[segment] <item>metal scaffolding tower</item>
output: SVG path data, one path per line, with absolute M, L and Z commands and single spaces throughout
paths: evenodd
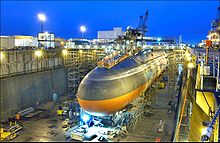
M 95 68 L 99 59 L 103 57 L 103 53 L 102 55 L 103 49 L 68 49 L 68 54 L 64 61 L 66 68 L 67 66 L 68 78 L 68 93 L 72 96 L 76 94 L 77 92 L 78 87 L 80 83 L 86 74 L 94 68 Z

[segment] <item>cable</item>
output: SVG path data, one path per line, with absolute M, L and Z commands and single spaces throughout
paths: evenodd
M 211 113 L 211 116 L 213 112 L 214 113 L 212 110 L 212 109 L 207 100 L 204 94 L 204 92 L 202 92 L 202 94 L 205 100 L 207 105 L 208 105 L 209 109 L 209 115 Z

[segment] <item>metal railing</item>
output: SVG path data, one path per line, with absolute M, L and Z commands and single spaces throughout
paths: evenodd
M 213 55 L 212 57 L 209 57 L 209 61 L 207 65 L 203 62 L 205 62 L 205 56 L 198 56 L 197 62 L 199 62 L 200 66 L 201 83 L 200 82 L 201 87 L 200 87 L 202 91 L 203 89 L 203 81 L 205 77 L 211 77 L 215 79 L 216 79 L 216 91 L 218 91 L 220 87 L 219 88 L 220 82 L 219 84 L 220 80 L 220 58 Z
M 53 68 L 63 66 L 63 59 L 61 50 L 43 50 L 38 52 L 40 53 L 36 53 L 36 50 L 14 50 L 10 51 L 0 51 L 1 52 L 0 71 L 0 77 L 12 76 L 13 75 L 29 73 L 38 71 L 47 70 L 51 68 Z
M 99 61 L 98 63 L 98 67 L 105 67 L 109 69 L 115 65 L 126 59 L 128 56 L 129 58 L 129 54 L 126 54 L 117 59 L 116 60 L 112 59 L 104 59 L 104 61 Z

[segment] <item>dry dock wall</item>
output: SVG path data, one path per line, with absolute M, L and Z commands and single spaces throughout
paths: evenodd
M 55 68 L 44 71 L 26 74 L 13 76 L 13 77 L 4 78 L 0 79 L 0 86 L 1 92 L 0 90 L 1 108 L 1 114 L 0 118 L 3 119 L 13 115 L 17 112 L 35 105 L 39 103 L 40 104 L 52 100 L 54 91 L 57 93 L 58 97 L 66 93 L 67 91 L 67 70 L 63 67 L 59 67 L 61 68 Z

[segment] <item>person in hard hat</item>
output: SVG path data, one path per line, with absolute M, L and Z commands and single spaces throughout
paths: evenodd
M 20 114 L 16 114 L 15 119 L 15 124 L 17 124 L 20 120 L 21 117 Z
M 20 114 L 16 114 L 16 117 L 15 117 L 17 121 L 19 121 L 21 117 Z
M 72 120 L 73 118 L 73 113 L 71 108 L 69 111 L 69 119 Z
M 57 115 L 61 115 L 59 116 L 63 115 L 64 110 L 63 110 L 61 106 L 59 106 L 59 109 L 57 111 Z

